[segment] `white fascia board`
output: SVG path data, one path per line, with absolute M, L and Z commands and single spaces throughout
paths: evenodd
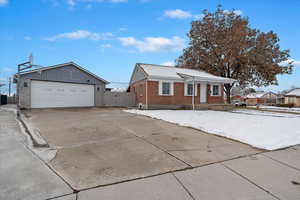
M 158 81 L 165 80 L 177 82 L 184 82 L 184 79 L 180 78 L 167 77 L 163 76 L 148 76 L 147 80 L 148 79 L 150 81 Z
M 198 77 L 194 77 L 194 80 L 197 82 L 217 83 L 224 83 L 222 84 L 228 83 L 232 83 L 236 81 L 235 79 L 225 78 L 214 78 Z M 153 81 L 166 80 L 170 80 L 176 82 L 182 82 L 189 81 L 193 81 L 192 75 L 186 78 L 178 78 L 162 76 L 148 76 L 148 80 Z

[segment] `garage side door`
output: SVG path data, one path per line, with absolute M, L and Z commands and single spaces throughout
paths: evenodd
M 63 83 L 58 82 L 38 81 L 31 81 L 31 108 L 44 108 L 67 107 L 87 107 L 94 106 L 94 86 L 92 85 L 81 84 Z

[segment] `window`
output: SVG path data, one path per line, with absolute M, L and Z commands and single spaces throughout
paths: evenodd
M 218 85 L 212 85 L 212 96 L 220 96 L 220 86 Z
M 184 95 L 187 96 L 193 96 L 193 93 L 196 97 L 197 95 L 197 84 L 195 84 L 195 88 L 193 87 L 193 83 L 191 82 L 187 83 L 185 83 L 184 86 Z
M 26 82 L 24 82 L 23 86 L 26 87 L 28 87 L 28 83 Z
M 193 95 L 194 91 L 193 93 L 194 88 L 193 90 L 193 84 L 187 84 L 187 95 Z
M 171 83 L 169 82 L 163 82 L 162 85 L 162 94 L 165 95 L 170 95 L 170 87 Z
M 174 85 L 173 81 L 163 80 L 157 82 L 159 83 L 158 86 L 158 95 L 161 96 L 173 96 L 174 94 L 174 87 L 173 83 Z

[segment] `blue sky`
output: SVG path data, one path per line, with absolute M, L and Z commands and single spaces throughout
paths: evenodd
M 128 82 L 135 63 L 139 62 L 159 64 L 171 64 L 181 53 L 183 48 L 188 42 L 186 35 L 190 28 L 190 22 L 200 16 L 202 9 L 215 10 L 218 4 L 222 4 L 224 9 L 235 9 L 244 16 L 248 16 L 252 27 L 265 31 L 273 30 L 279 35 L 281 48 L 291 50 L 291 58 L 295 60 L 296 66 L 293 75 L 278 76 L 280 87 L 270 87 L 266 89 L 276 90 L 289 89 L 292 85 L 300 87 L 300 0 L 294 0 L 283 1 L 279 0 L 253 0 L 249 1 L 233 0 L 175 0 L 171 1 L 163 0 L 26 0 L 0 0 L 0 21 L 1 25 L 0 34 L 0 82 L 5 82 L 15 71 L 17 64 L 25 61 L 31 51 L 34 56 L 34 63 L 44 66 L 53 65 L 73 61 L 110 82 Z M 123 87 L 127 84 L 115 84 L 114 87 Z M 7 89 L 2 87 L 2 91 Z

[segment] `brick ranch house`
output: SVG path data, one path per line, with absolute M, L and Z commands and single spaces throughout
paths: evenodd
M 300 88 L 296 88 L 291 90 L 286 94 L 285 93 L 284 98 L 285 104 L 293 104 L 293 106 L 298 107 L 300 107 Z
M 259 104 L 268 105 L 272 105 L 276 104 L 277 94 L 276 94 L 272 92 L 255 92 L 257 93 L 252 93 L 248 94 L 245 98 L 245 101 L 247 105 L 261 105 Z
M 215 76 L 206 72 L 197 70 L 182 68 L 157 65 L 137 63 L 133 71 L 130 81 L 128 91 L 134 93 L 137 105 L 146 109 L 179 108 L 186 105 L 209 104 L 224 104 L 224 100 L 223 95 L 224 95 L 223 86 L 226 83 L 232 83 L 236 80 Z

